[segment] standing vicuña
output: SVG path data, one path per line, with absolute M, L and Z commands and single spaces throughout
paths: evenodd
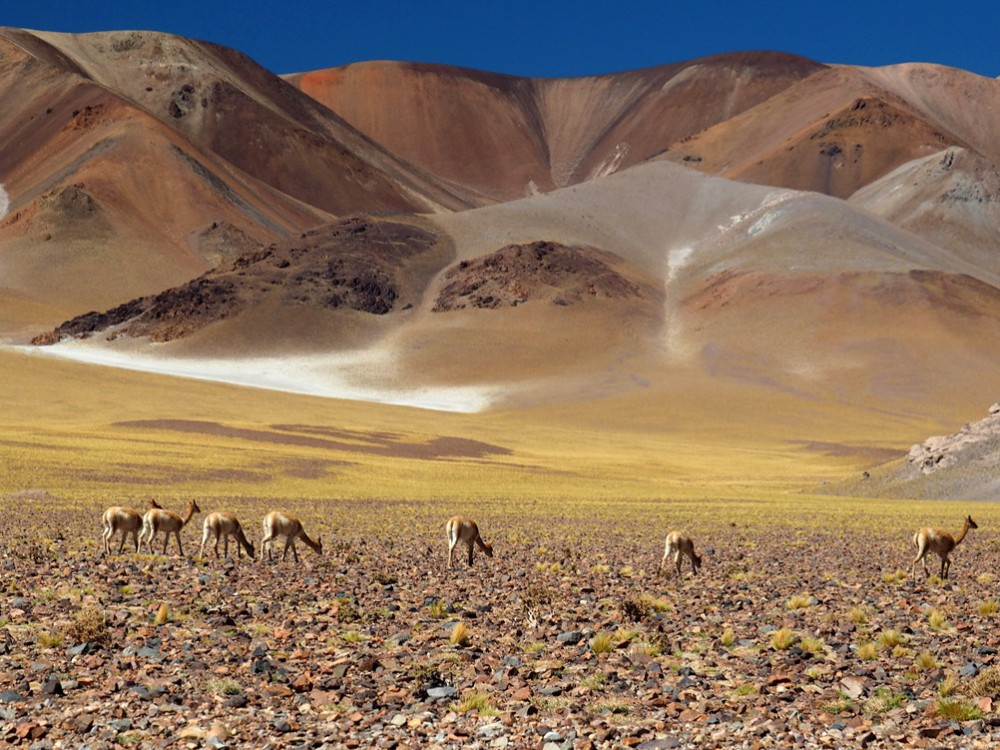
M 127 537 L 131 534 L 137 553 L 139 549 L 139 533 L 142 527 L 142 515 L 132 508 L 121 506 L 114 506 L 106 509 L 102 516 L 102 523 L 103 529 L 102 533 L 105 555 L 110 555 L 110 541 L 114 534 L 120 531 L 122 536 L 118 555 L 122 553 Z M 149 503 L 150 509 L 161 508 L 155 500 L 151 499 Z
M 971 516 L 967 516 L 960 533 L 955 537 L 945 530 L 931 527 L 925 527 L 918 530 L 913 537 L 913 541 L 918 551 L 911 567 L 911 578 L 915 578 L 916 564 L 922 562 L 926 577 L 930 575 L 927 567 L 926 558 L 927 553 L 932 551 L 941 557 L 941 567 L 940 578 L 947 578 L 951 563 L 949 556 L 955 547 L 963 541 L 970 528 L 979 528 Z
M 697 574 L 703 558 L 695 554 L 694 545 L 690 537 L 678 531 L 671 531 L 666 537 L 664 554 L 660 566 L 660 571 L 667 564 L 668 558 L 672 555 L 678 577 L 681 576 L 681 555 L 687 556 L 692 566 L 693 574 Z
M 185 514 L 183 518 L 174 512 L 158 508 L 147 511 L 143 518 L 143 528 L 139 538 L 139 545 L 145 538 L 148 552 L 152 555 L 152 544 L 155 537 L 161 531 L 164 535 L 163 555 L 166 553 L 171 533 L 176 537 L 179 553 L 183 557 L 183 552 L 180 531 L 200 509 L 195 501 L 191 500 L 188 504 Z
M 208 514 L 203 523 L 203 535 L 199 556 L 203 556 L 205 546 L 210 537 L 214 537 L 215 541 L 214 547 L 216 559 L 219 557 L 219 542 L 221 537 L 224 545 L 224 556 L 228 558 L 228 550 L 229 538 L 233 537 L 237 542 L 237 553 L 240 558 L 244 549 L 252 560 L 255 556 L 254 546 L 246 537 L 239 521 L 233 513 L 219 511 Z
M 448 554 L 448 567 L 452 568 L 453 550 L 460 540 L 468 546 L 468 566 L 473 565 L 474 549 L 477 544 L 488 557 L 493 557 L 493 549 L 491 545 L 483 541 L 475 520 L 459 516 L 454 516 L 447 521 L 446 530 L 449 545 Z
M 261 544 L 261 560 L 266 550 L 269 562 L 272 558 L 271 549 L 273 540 L 277 537 L 283 536 L 287 539 L 281 560 L 285 559 L 290 548 L 297 563 L 299 559 L 295 547 L 295 538 L 301 538 L 305 544 L 311 548 L 318 554 L 322 554 L 322 543 L 320 539 L 312 540 L 305 532 L 301 522 L 297 517 L 278 511 L 272 511 L 262 520 L 263 538 Z

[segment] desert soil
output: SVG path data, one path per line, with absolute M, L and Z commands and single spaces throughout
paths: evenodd
M 658 576 L 661 530 L 565 516 L 545 525 L 536 517 L 480 518 L 483 535 L 497 550 L 492 560 L 478 552 L 470 569 L 460 549 L 452 572 L 445 569 L 444 519 L 435 511 L 361 503 L 341 509 L 344 518 L 401 518 L 393 534 L 325 533 L 322 557 L 299 545 L 301 564 L 197 557 L 202 515 L 183 531 L 185 555 L 101 555 L 97 510 L 45 512 L 43 497 L 21 499 L 0 531 L 5 586 L 0 633 L 0 744 L 29 747 L 172 747 L 589 748 L 752 747 L 994 747 L 1000 738 L 997 614 L 983 604 L 994 600 L 997 544 L 989 532 L 975 532 L 955 550 L 951 582 L 907 581 L 898 571 L 909 570 L 912 531 L 870 531 L 852 535 L 792 525 L 762 531 L 721 522 L 695 539 L 704 561 L 699 576 Z M 239 509 L 255 544 L 263 505 Z M 457 625 L 467 628 L 467 644 L 450 642 Z M 313 521 L 313 534 L 333 530 Z

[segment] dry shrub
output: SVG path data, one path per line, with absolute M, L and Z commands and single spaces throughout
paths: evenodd
M 981 672 L 967 684 L 962 686 L 960 692 L 964 695 L 971 697 L 985 697 L 996 698 L 1000 693 L 1000 671 L 996 668 L 991 668 Z
M 111 635 L 103 610 L 96 606 L 90 605 L 78 610 L 73 620 L 65 628 L 65 635 L 76 643 L 92 643 L 106 647 L 110 641 Z

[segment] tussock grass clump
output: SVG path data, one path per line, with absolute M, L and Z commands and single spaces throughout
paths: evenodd
M 672 610 L 673 608 L 669 601 L 661 597 L 656 597 L 649 594 L 643 594 L 639 597 L 641 602 L 643 602 L 648 609 L 654 612 L 664 612 Z
M 817 656 L 823 655 L 825 651 L 825 642 L 820 638 L 813 636 L 803 636 L 800 640 L 799 644 L 803 651 L 805 651 Z
M 736 637 L 734 632 L 731 628 L 727 628 L 720 637 L 720 644 L 726 649 L 732 648 L 736 641 Z
M 978 615 L 985 617 L 994 617 L 1000 610 L 1000 602 L 995 599 L 991 599 L 980 602 L 977 606 Z
M 630 713 L 632 706 L 629 702 L 621 699 L 605 699 L 595 703 L 592 708 L 593 712 L 599 714 L 607 714 L 624 715 Z
M 803 609 L 813 606 L 814 600 L 812 596 L 808 594 L 800 594 L 792 597 L 786 602 L 786 608 L 790 610 Z
M 865 608 L 859 606 L 855 606 L 848 611 L 847 616 L 850 621 L 856 625 L 863 625 L 868 623 L 868 614 Z
M 929 651 L 924 651 L 918 655 L 914 663 L 914 667 L 915 671 L 921 671 L 932 670 L 938 668 L 938 662 L 936 656 Z
M 896 630 L 890 629 L 881 632 L 878 637 L 878 640 L 881 645 L 889 648 L 904 645 L 908 642 L 906 636 Z
M 846 714 L 853 714 L 856 709 L 854 701 L 844 692 L 838 691 L 837 699 L 828 703 L 823 705 L 822 709 L 828 713 L 835 715 Z
M 799 640 L 799 635 L 787 627 L 783 627 L 771 634 L 771 646 L 776 650 L 787 650 Z
M 460 647 L 467 647 L 471 642 L 471 633 L 469 628 L 462 622 L 458 622 L 454 627 L 449 637 L 449 642 L 453 645 Z
M 937 691 L 939 696 L 943 698 L 951 696 L 956 690 L 958 683 L 958 679 L 954 673 L 949 673 L 937 684 Z
M 931 709 L 931 713 L 936 717 L 942 719 L 953 720 L 961 722 L 977 720 L 982 718 L 983 714 L 981 710 L 970 702 L 958 698 L 954 699 L 940 699 L 935 702 Z
M 461 702 L 452 704 L 450 709 L 457 713 L 462 714 L 475 712 L 482 716 L 496 716 L 501 713 L 493 706 L 489 697 L 487 694 L 476 690 L 470 690 L 463 698 Z
M 874 716 L 886 713 L 891 710 L 905 705 L 908 697 L 903 693 L 895 693 L 890 689 L 886 687 L 877 687 L 875 693 L 875 695 L 864 703 L 863 712 L 869 716 Z
M 906 582 L 909 576 L 905 571 L 899 570 L 892 572 L 884 572 L 882 575 L 882 581 L 886 583 L 896 583 L 898 584 Z
M 234 679 L 228 677 L 223 679 L 215 679 L 209 680 L 206 684 L 206 690 L 214 695 L 230 696 L 242 694 L 245 689 Z
M 65 634 L 73 641 L 77 643 L 92 643 L 103 646 L 107 646 L 111 639 L 111 635 L 104 612 L 96 606 L 91 605 L 79 609 L 73 619 L 65 628 Z
M 431 617 L 438 619 L 442 619 L 448 614 L 448 607 L 442 600 L 435 600 L 428 605 L 428 611 Z
M 580 680 L 580 685 L 591 690 L 598 690 L 604 687 L 607 681 L 606 677 L 602 672 L 598 672 Z
M 591 640 L 590 645 L 591 651 L 595 654 L 609 653 L 614 650 L 615 646 L 612 636 L 602 631 L 596 634 Z
M 63 638 L 60 634 L 47 631 L 42 631 L 37 637 L 36 641 L 38 645 L 44 648 L 55 648 L 63 644 Z
M 858 645 L 857 650 L 857 655 L 859 659 L 869 661 L 877 659 L 879 654 L 877 645 L 874 642 L 866 641 Z
M 927 622 L 929 627 L 933 630 L 938 631 L 950 628 L 947 618 L 942 612 L 936 609 L 932 609 L 927 614 Z

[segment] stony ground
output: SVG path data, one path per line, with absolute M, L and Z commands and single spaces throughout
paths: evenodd
M 852 536 L 803 528 L 759 532 L 727 525 L 702 536 L 703 565 L 699 576 L 657 577 L 660 532 L 649 529 L 637 539 L 594 522 L 560 521 L 546 529 L 532 520 L 482 523 L 498 554 L 446 571 L 443 532 L 427 518 L 389 539 L 346 535 L 326 542 L 322 557 L 301 548 L 301 563 L 127 554 L 103 559 L 82 513 L 78 532 L 41 540 L 24 530 L 1 532 L 4 593 L 0 605 L 0 745 L 32 747 L 263 747 L 497 748 L 842 747 L 993 747 L 1000 741 L 996 580 L 997 544 L 991 535 L 975 532 L 955 551 L 951 582 L 905 581 L 911 554 L 906 532 Z M 187 528 L 185 553 L 197 552 L 198 531 Z

